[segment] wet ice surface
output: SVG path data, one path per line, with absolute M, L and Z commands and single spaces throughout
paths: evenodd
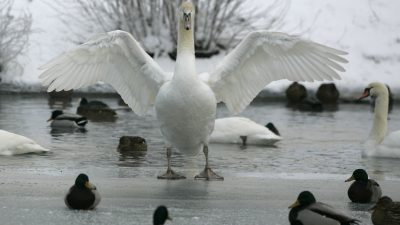
M 152 212 L 158 204 L 167 204 L 174 219 L 170 224 L 287 224 L 288 207 L 301 191 L 307 189 L 312 190 L 318 199 L 333 205 L 362 220 L 364 224 L 370 224 L 368 206 L 349 204 L 346 193 L 348 185 L 343 182 L 355 168 L 365 168 L 384 188 L 384 192 L 396 199 L 400 199 L 398 192 L 400 181 L 400 165 L 397 160 L 361 158 L 362 142 L 368 134 L 371 126 L 372 114 L 368 105 L 341 104 L 338 111 L 315 113 L 294 111 L 285 107 L 285 103 L 252 104 L 241 114 L 263 124 L 272 121 L 285 139 L 273 147 L 263 147 L 249 146 L 244 149 L 236 145 L 210 145 L 210 162 L 215 171 L 226 177 L 224 182 L 205 182 L 191 180 L 204 167 L 204 157 L 201 153 L 197 157 L 187 158 L 173 151 L 173 168 L 189 177 L 184 181 L 160 181 L 154 178 L 165 170 L 166 162 L 162 139 L 155 119 L 154 110 L 144 117 L 138 117 L 129 109 L 118 109 L 118 118 L 115 122 L 89 122 L 86 132 L 58 132 L 51 130 L 46 121 L 55 107 L 44 96 L 10 95 L 0 95 L 0 128 L 29 137 L 53 151 L 47 154 L 0 157 L 0 221 L 11 221 L 6 224 L 151 224 Z M 92 212 L 79 212 L 67 210 L 62 199 L 65 192 L 79 172 L 87 173 L 100 190 L 103 197 L 98 209 Z M 116 151 L 119 137 L 125 135 L 137 135 L 146 138 L 149 150 L 145 154 L 121 155 Z M 395 107 L 390 116 L 390 130 L 400 129 L 399 107 Z M 117 97 L 95 97 L 115 108 L 120 108 Z M 79 99 L 74 98 L 64 111 L 75 112 Z M 218 117 L 230 115 L 224 107 L 218 107 Z

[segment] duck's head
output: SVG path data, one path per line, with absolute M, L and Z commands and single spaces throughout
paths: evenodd
M 60 115 L 64 114 L 63 113 L 63 111 L 61 110 L 54 110 L 51 115 L 51 117 L 46 121 L 48 122 L 53 120 Z
M 88 100 L 84 97 L 82 97 L 80 101 L 79 105 L 84 105 L 88 104 Z
M 169 215 L 167 207 L 166 207 L 162 205 L 160 206 L 158 206 L 153 215 L 153 225 L 162 225 L 164 224 L 166 220 L 172 220 L 172 219 Z
M 388 96 L 388 91 L 387 87 L 383 84 L 378 82 L 372 82 L 366 87 L 361 97 L 359 97 L 359 101 L 360 100 L 369 96 L 373 97 L 384 96 L 384 95 Z
M 78 175 L 75 181 L 75 186 L 81 189 L 87 189 L 92 190 L 96 188 L 89 182 L 89 179 L 87 175 L 82 173 Z
M 392 204 L 393 202 L 391 198 L 387 196 L 382 196 L 384 197 L 381 197 L 378 201 L 371 209 L 372 210 L 379 209 L 383 209 Z
M 366 181 L 364 182 L 368 181 L 368 175 L 366 171 L 362 169 L 357 169 L 353 172 L 352 176 L 345 180 L 345 182 L 354 181 L 352 180 L 361 181 Z
M 293 208 L 301 206 L 307 206 L 311 204 L 316 202 L 316 200 L 313 194 L 309 191 L 304 191 L 300 193 L 297 199 L 293 204 L 289 206 L 289 208 Z
M 195 9 L 193 5 L 190 1 L 184 1 L 181 5 L 179 12 L 180 24 L 180 26 L 184 28 L 184 30 L 189 31 L 194 27 L 193 25 L 194 23 Z

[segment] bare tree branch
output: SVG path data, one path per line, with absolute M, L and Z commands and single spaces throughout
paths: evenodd
M 13 65 L 12 67 L 18 67 L 17 65 L 16 58 L 23 53 L 27 46 L 29 40 L 29 36 L 31 32 L 32 18 L 30 14 L 26 12 L 22 12 L 20 15 L 16 16 L 12 14 L 12 9 L 14 2 L 13 0 L 2 0 L 0 3 L 0 69 L 0 73 Z
M 64 5 L 69 3 L 61 3 L 61 8 L 58 6 L 60 2 L 50 4 L 59 11 L 64 23 L 73 31 L 81 42 L 87 38 L 82 39 L 82 35 L 108 31 L 118 29 L 125 30 L 133 34 L 136 39 L 141 42 L 146 51 L 155 52 L 159 48 L 163 52 L 170 51 L 176 49 L 177 33 L 177 8 L 183 0 L 98 0 L 94 1 L 82 0 L 73 0 L 75 7 L 74 16 L 65 13 Z M 248 8 L 249 2 L 244 0 L 191 0 L 195 4 L 198 15 L 195 20 L 195 44 L 197 50 L 210 51 L 220 48 L 227 49 L 234 47 L 237 42 L 246 34 L 250 31 L 257 29 L 270 29 L 280 25 L 289 7 L 288 0 L 276 0 L 265 6 L 254 8 Z

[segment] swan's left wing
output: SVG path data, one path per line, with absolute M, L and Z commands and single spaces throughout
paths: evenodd
M 339 79 L 340 77 L 336 71 L 344 72 L 346 70 L 338 63 L 347 63 L 347 60 L 340 56 L 348 53 L 338 50 L 307 40 L 281 33 L 273 33 L 265 31 L 257 31 L 251 33 L 230 53 L 224 58 L 222 62 L 208 77 L 208 82 L 215 94 L 218 101 L 224 102 L 232 113 L 238 113 L 243 110 L 260 91 L 269 83 L 276 80 L 285 79 L 296 81 L 317 81 Z

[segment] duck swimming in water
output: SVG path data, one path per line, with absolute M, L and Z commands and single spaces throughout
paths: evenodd
M 51 122 L 50 126 L 53 128 L 84 128 L 85 126 L 88 122 L 87 118 L 79 115 L 69 113 L 65 113 L 61 110 L 54 110 L 51 115 L 51 117 L 46 121 Z

